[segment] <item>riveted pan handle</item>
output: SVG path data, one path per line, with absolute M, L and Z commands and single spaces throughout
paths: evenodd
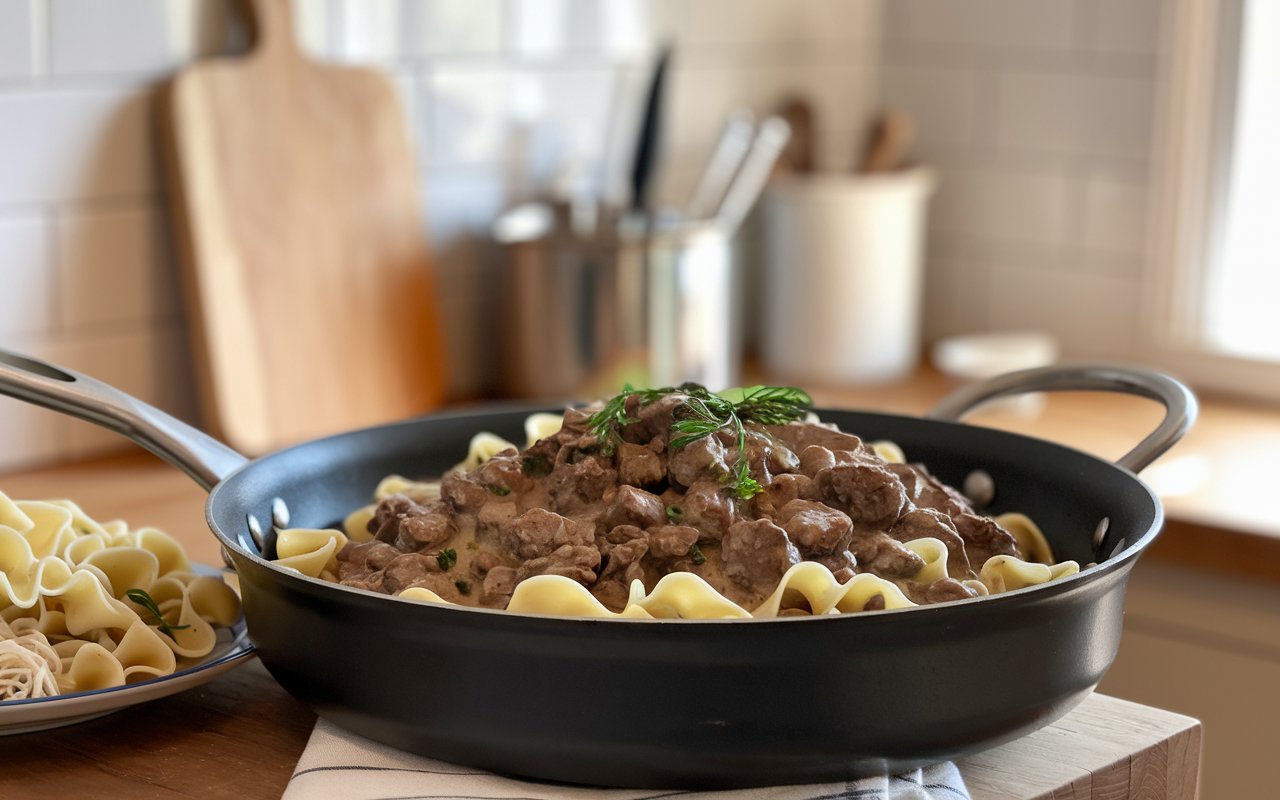
M 215 439 L 169 415 L 109 385 L 79 373 L 11 352 L 0 349 L 0 393 L 82 419 L 121 434 L 183 470 L 207 491 L 221 480 L 247 461 L 245 457 Z
M 1189 429 L 1197 416 L 1198 404 L 1194 395 L 1184 384 L 1162 373 L 1133 367 L 1089 365 L 1085 366 L 1054 366 L 1012 372 L 959 389 L 946 397 L 925 416 L 934 419 L 956 422 L 966 413 L 987 400 L 1024 393 L 1046 391 L 1109 391 L 1142 396 L 1162 403 L 1167 412 L 1157 429 L 1115 463 L 1134 472 L 1139 472 L 1176 443 Z

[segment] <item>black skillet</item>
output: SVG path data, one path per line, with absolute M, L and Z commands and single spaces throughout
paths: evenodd
M 1157 430 L 1117 464 L 1038 439 L 946 421 L 844 411 L 820 411 L 822 418 L 869 439 L 889 438 L 952 485 L 979 467 L 993 476 L 997 492 L 990 511 L 1022 510 L 1042 526 L 1059 558 L 1100 564 L 1044 586 L 940 606 L 840 616 L 737 621 L 629 621 L 544 617 L 412 602 L 335 586 L 274 566 L 260 555 L 272 549 L 271 526 L 328 527 L 365 502 L 384 475 L 430 476 L 460 460 L 473 433 L 486 429 L 520 442 L 527 408 L 502 407 L 443 414 L 323 438 L 249 462 L 213 439 L 89 377 L 0 351 L 0 391 L 119 431 L 176 465 L 211 490 L 206 517 L 239 574 L 249 634 L 274 678 L 324 717 L 369 739 L 460 764 L 555 781 L 640 787 L 719 787 L 821 782 L 911 768 L 989 748 L 1054 721 L 1089 694 L 1114 659 L 1121 635 L 1124 593 L 1131 567 L 1163 523 L 1159 500 L 1134 474 L 1179 439 L 1195 417 L 1196 402 L 1186 387 L 1158 373 L 1110 367 L 1048 368 L 1009 375 L 953 395 L 932 416 L 954 419 L 986 398 L 1032 390 L 1076 389 L 1130 392 L 1163 402 L 1168 414 Z M 1095 547 L 1095 532 L 1106 518 L 1106 533 Z

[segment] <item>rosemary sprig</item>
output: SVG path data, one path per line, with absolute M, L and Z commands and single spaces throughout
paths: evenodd
M 607 455 L 614 453 L 620 438 L 620 429 L 636 420 L 626 414 L 627 399 L 638 395 L 643 406 L 669 394 L 686 394 L 686 400 L 676 410 L 671 447 L 679 449 L 728 427 L 736 433 L 738 454 L 732 472 L 732 487 L 740 499 L 749 499 L 763 489 L 751 475 L 746 456 L 746 423 L 779 424 L 801 419 L 812 402 L 810 396 L 799 388 L 760 386 L 729 390 L 717 395 L 698 384 L 687 383 L 677 387 L 637 390 L 628 385 L 587 421 L 590 429 L 600 441 L 601 451 Z
M 126 591 L 125 594 L 130 600 L 139 605 L 155 616 L 158 621 L 158 630 L 176 641 L 172 631 L 186 629 L 191 625 L 172 625 L 165 620 L 157 604 L 145 590 L 135 588 Z

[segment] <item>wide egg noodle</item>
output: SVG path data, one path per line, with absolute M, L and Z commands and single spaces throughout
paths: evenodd
M 470 471 L 499 453 L 508 449 L 517 449 L 514 444 L 492 433 L 482 431 L 471 438 L 466 458 L 454 467 L 452 471 Z
M 1047 539 L 1039 527 L 1025 514 L 1010 512 L 998 515 L 994 518 L 995 522 L 1010 532 L 1015 538 L 1020 552 L 1025 556 L 1025 560 L 1035 563 L 1049 565 L 1054 563 L 1052 551 Z
M 106 688 L 175 672 L 181 659 L 199 659 L 211 652 L 218 638 L 213 626 L 230 626 L 240 617 L 239 601 L 232 590 L 217 578 L 195 575 L 181 545 L 159 529 L 145 527 L 131 531 L 123 521 L 96 522 L 71 500 L 15 501 L 0 491 L 0 616 L 4 629 L 43 639 L 49 657 L 58 663 L 49 667 L 57 685 L 55 693 Z M 160 619 L 150 610 L 133 603 L 125 594 L 134 588 L 148 592 L 160 611 Z M 11 679 L 0 677 L 0 685 L 11 686 Z
M 334 529 L 287 529 L 277 533 L 277 550 L 278 558 L 274 561 L 277 565 L 296 570 L 306 576 L 336 582 L 337 564 L 336 554 L 348 543 L 346 535 Z
M 138 675 L 145 678 L 170 674 L 176 670 L 175 648 L 166 645 L 167 635 L 158 633 L 139 618 L 129 627 L 112 652 L 115 659 L 121 665 L 126 683 L 133 676 Z M 174 631 L 174 635 L 181 635 L 188 631 Z M 213 648 L 209 643 L 206 653 Z
M 1043 564 L 1027 562 L 1012 556 L 998 555 L 990 558 L 985 562 L 979 574 L 979 579 L 989 590 L 991 595 L 1041 584 L 1079 572 L 1079 564 L 1074 561 L 1065 561 L 1051 566 Z
M 905 547 L 920 556 L 924 561 L 924 565 L 912 579 L 916 582 L 922 584 L 930 584 L 949 576 L 948 567 L 949 551 L 945 543 L 938 539 L 931 537 L 923 537 L 914 540 L 910 540 L 903 543 Z
M 540 412 L 529 415 L 524 422 L 524 429 L 526 433 L 526 449 L 532 446 L 542 439 L 553 436 L 562 429 L 563 421 L 563 414 L 555 414 Z

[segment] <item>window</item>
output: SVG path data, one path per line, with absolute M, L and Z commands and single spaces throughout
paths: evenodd
M 1153 318 L 1154 345 L 1160 360 L 1202 386 L 1280 399 L 1280 184 L 1280 4 L 1270 0 L 1176 0 L 1165 109 L 1163 173 L 1158 196 L 1162 199 L 1155 264 L 1157 292 Z

